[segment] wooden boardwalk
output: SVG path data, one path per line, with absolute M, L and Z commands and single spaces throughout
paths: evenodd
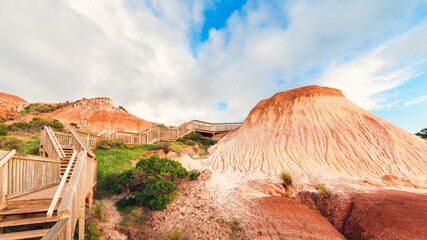
M 79 239 L 84 239 L 84 217 L 86 202 L 92 207 L 93 189 L 96 184 L 96 171 L 97 163 L 95 156 L 75 133 L 71 133 L 69 145 L 65 146 L 60 144 L 54 132 L 48 127 L 43 127 L 40 150 L 43 156 L 38 156 L 19 154 L 14 151 L 0 151 L 0 177 L 1 181 L 0 188 L 0 240 L 24 239 L 42 237 L 46 239 L 73 239 L 77 220 L 79 220 Z M 46 223 L 54 223 L 53 228 L 46 228 Z M 14 232 L 10 232 L 9 227 L 13 227 Z M 16 231 L 16 227 L 20 227 L 21 231 Z
M 70 133 L 54 133 L 50 127 L 43 127 L 41 134 L 40 152 L 41 156 L 19 154 L 14 151 L 0 151 L 0 240 L 24 239 L 42 237 L 42 240 L 60 239 L 73 240 L 77 220 L 79 220 L 79 239 L 84 239 L 84 219 L 86 203 L 90 209 L 92 206 L 93 190 L 96 185 L 97 162 L 95 156 L 91 150 L 95 148 L 100 140 L 109 140 L 116 142 L 122 142 L 130 145 L 145 144 L 163 141 L 173 141 L 192 132 L 199 132 L 212 135 L 218 134 L 238 128 L 242 123 L 209 123 L 196 120 L 192 120 L 174 128 L 157 127 L 140 133 L 121 131 L 116 131 L 102 136 L 98 136 L 70 130 Z M 9 232 L 9 227 L 20 227 L 33 226 L 33 230 L 26 230 Z M 45 223 L 54 223 L 53 227 L 44 229 Z

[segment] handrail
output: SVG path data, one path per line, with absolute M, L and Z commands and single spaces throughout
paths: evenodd
M 81 140 L 74 130 L 70 129 L 72 136 L 77 140 L 80 145 L 87 153 L 89 155 L 92 157 L 95 157 L 94 153 L 89 149 L 88 148 Z M 76 145 L 75 147 L 77 147 Z
M 47 217 L 52 217 L 53 212 L 56 206 L 63 188 L 67 179 L 69 173 L 72 165 L 77 154 L 77 151 L 74 150 L 74 151 L 63 176 L 56 192 L 53 199 L 47 212 Z
M 65 239 L 66 229 L 67 231 L 67 225 L 69 225 L 70 219 L 71 218 L 64 218 L 56 223 L 45 235 L 41 240 L 49 240 L 61 238 L 61 234 Z
M 63 150 L 62 149 L 57 141 L 57 140 L 52 130 L 48 126 L 44 126 L 43 129 L 46 133 L 52 145 L 55 150 L 55 151 L 58 156 L 58 158 L 64 158 L 65 156 L 65 154 L 63 154 Z M 54 156 L 50 156 L 48 157 L 52 157 Z
M 4 164 L 15 155 L 16 152 L 14 148 L 12 151 L 11 151 L 0 160 L 0 168 L 3 167 Z
M 63 159 L 65 156 L 65 154 L 58 140 L 51 127 L 49 126 L 48 125 L 48 130 L 49 130 L 53 138 L 53 141 L 55 141 L 58 147 L 58 148 L 62 154 Z

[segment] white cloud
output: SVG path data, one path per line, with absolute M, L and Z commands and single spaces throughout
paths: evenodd
M 341 89 L 348 98 L 357 104 L 367 109 L 379 109 L 391 107 L 383 102 L 387 99 L 383 96 L 379 96 L 379 94 L 402 85 L 406 81 L 416 76 L 420 75 L 426 66 L 427 46 L 421 43 L 422 39 L 427 39 L 427 23 L 413 29 L 383 44 L 371 51 L 348 62 L 342 63 L 332 63 L 329 68 L 323 75 L 319 81 L 321 84 Z
M 413 105 L 422 103 L 427 101 L 427 95 L 423 95 L 425 96 L 420 96 L 411 100 L 406 102 L 404 105 L 404 107 L 407 107 Z
M 408 67 L 415 63 L 421 66 L 427 55 L 424 42 L 426 30 L 423 26 L 405 33 L 413 24 L 412 13 L 417 4 L 413 2 L 343 1 L 249 1 L 242 10 L 234 12 L 223 29 L 211 29 L 208 40 L 198 45 L 196 58 L 190 45 L 195 30 L 200 30 L 203 23 L 203 11 L 212 1 L 190 1 L 122 0 L 100 1 L 93 0 L 37 1 L 16 1 L 0 1 L 0 91 L 16 94 L 30 101 L 62 101 L 95 96 L 107 96 L 137 115 L 149 120 L 173 124 L 195 118 L 213 121 L 234 121 L 245 117 L 253 106 L 262 99 L 273 95 L 278 88 L 284 90 L 321 81 L 328 85 L 342 87 L 347 95 L 348 89 L 364 90 L 350 98 L 369 108 L 378 107 L 381 99 L 375 98 L 377 94 L 397 86 L 418 72 L 418 68 Z M 219 112 L 217 102 L 228 102 L 227 110 Z M 346 63 L 340 61 L 347 56 L 353 59 Z M 349 79 L 357 79 L 357 83 L 349 83 Z

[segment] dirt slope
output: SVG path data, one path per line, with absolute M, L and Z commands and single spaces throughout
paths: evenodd
M 0 118 L 8 119 L 7 118 L 8 116 L 14 113 L 21 111 L 25 106 L 29 104 L 28 102 L 21 98 L 16 96 L 0 92 Z
M 299 177 L 310 176 L 348 176 L 365 177 L 392 174 L 402 177 L 418 177 L 424 180 L 427 169 L 427 142 L 408 132 L 380 118 L 347 100 L 340 90 L 331 88 L 316 86 L 308 86 L 279 93 L 268 99 L 261 101 L 251 112 L 240 128 L 235 132 L 224 137 L 217 145 L 212 155 L 205 163 L 220 171 L 236 171 L 244 173 L 261 173 L 269 175 L 276 175 L 285 170 Z

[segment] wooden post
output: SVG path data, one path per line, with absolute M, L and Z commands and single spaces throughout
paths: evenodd
M 4 228 L 2 227 L 0 227 L 0 234 L 3 234 L 4 232 Z M 0 215 L 0 222 L 2 222 L 4 218 L 4 215 Z
M 91 135 L 87 134 L 87 147 L 90 148 L 90 144 L 89 146 L 90 142 L 90 136 Z
M 88 200 L 88 208 L 91 209 L 92 209 L 93 203 L 93 189 L 92 189 L 89 195 Z
M 83 206 L 82 216 L 79 219 L 79 240 L 84 240 L 85 226 L 84 205 Z

